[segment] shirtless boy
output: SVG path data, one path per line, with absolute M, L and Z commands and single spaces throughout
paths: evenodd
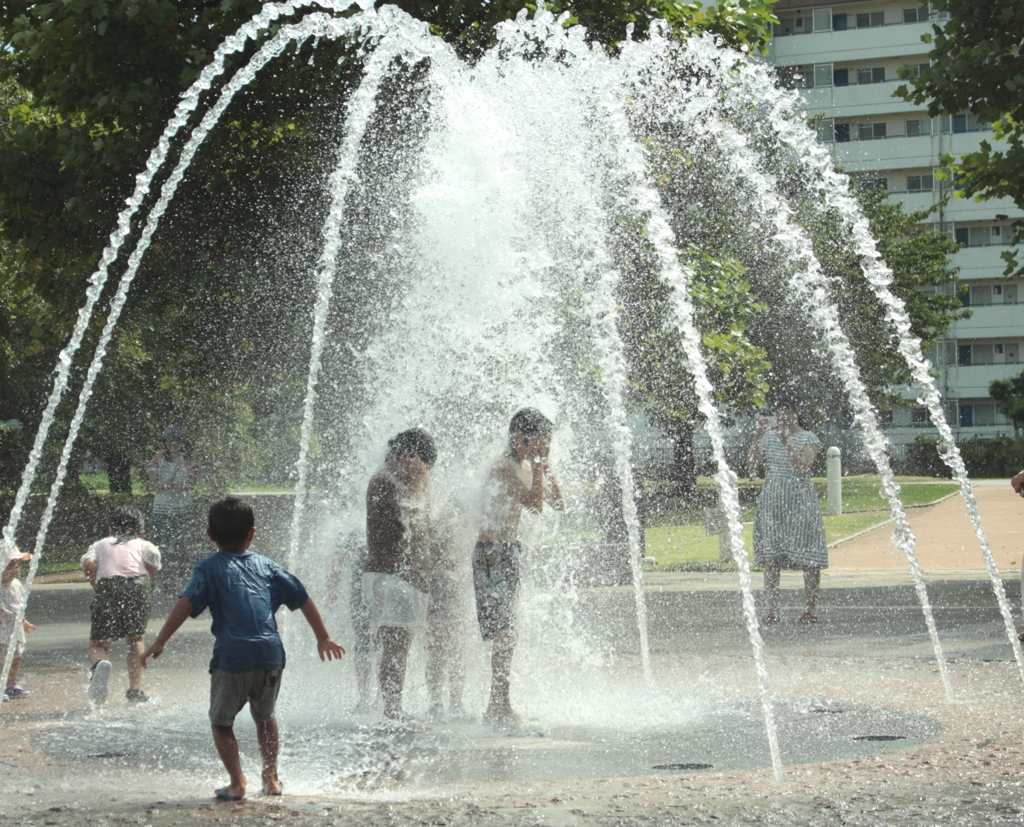
M 492 676 L 490 697 L 483 721 L 502 728 L 516 728 L 521 721 L 510 705 L 510 669 L 517 638 L 515 617 L 519 583 L 519 567 L 521 548 L 518 538 L 520 517 L 523 508 L 540 514 L 546 501 L 555 510 L 564 510 L 564 499 L 557 481 L 549 471 L 548 460 L 553 424 L 536 409 L 524 408 L 515 414 L 510 423 L 508 448 L 491 466 L 484 489 L 482 523 L 472 560 L 478 621 L 483 639 L 493 641 L 491 664 Z
M 367 491 L 367 555 L 363 577 L 363 596 L 370 615 L 371 631 L 379 635 L 382 652 L 378 675 L 385 718 L 402 719 L 401 705 L 408 653 L 414 632 L 425 626 L 429 593 L 429 502 L 428 485 L 429 469 L 436 461 L 436 449 L 432 438 L 423 429 L 415 428 L 401 433 L 390 440 L 384 464 L 371 478 Z

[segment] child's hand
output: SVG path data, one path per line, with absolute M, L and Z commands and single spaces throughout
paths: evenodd
M 329 661 L 335 659 L 340 660 L 345 653 L 345 649 L 330 638 L 326 638 L 318 641 L 318 651 L 321 661 L 327 660 Z
M 163 651 L 164 645 L 156 641 L 154 641 L 143 653 L 140 658 L 140 663 L 143 668 L 147 668 L 147 664 L 146 662 L 149 657 L 158 658 Z
M 35 631 L 37 627 L 26 620 L 23 620 L 23 628 L 26 633 L 30 632 Z

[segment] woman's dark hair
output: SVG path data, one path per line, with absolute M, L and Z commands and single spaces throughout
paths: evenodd
M 144 533 L 145 525 L 144 517 L 140 511 L 131 507 L 124 506 L 116 509 L 110 517 L 109 526 L 112 535 L 116 537 L 117 543 L 123 543 L 140 536 Z
M 435 463 L 437 456 L 436 446 L 432 437 L 423 428 L 413 428 L 400 433 L 388 441 L 387 459 L 396 459 L 404 453 L 408 453 L 418 458 L 429 468 Z
M 252 509 L 247 503 L 236 497 L 228 496 L 217 501 L 211 505 L 208 514 L 208 530 L 211 537 L 219 546 L 234 548 L 242 546 L 245 542 L 249 532 L 254 526 L 254 517 Z

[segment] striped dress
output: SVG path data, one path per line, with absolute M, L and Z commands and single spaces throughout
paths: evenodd
M 809 478 L 797 476 L 792 467 L 787 450 L 774 430 L 767 430 L 761 439 L 765 454 L 766 471 L 764 483 L 760 492 L 754 524 L 754 542 L 755 562 L 760 566 L 767 560 L 781 559 L 783 567 L 797 569 L 808 567 L 826 568 L 828 564 L 823 521 L 817 494 Z M 799 454 L 808 445 L 820 445 L 819 439 L 813 433 L 806 431 L 790 437 L 792 449 Z

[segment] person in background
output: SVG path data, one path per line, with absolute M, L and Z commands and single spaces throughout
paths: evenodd
M 817 494 L 809 478 L 810 470 L 822 446 L 815 435 L 801 426 L 798 402 L 787 399 L 777 406 L 775 417 L 757 417 L 754 438 L 747 456 L 748 475 L 753 479 L 761 465 L 765 467 L 765 477 L 758 499 L 754 525 L 754 544 L 755 562 L 762 567 L 768 612 L 763 619 L 764 624 L 779 623 L 780 573 L 782 568 L 803 570 L 806 609 L 799 621 L 806 623 L 817 623 L 816 604 L 820 583 L 820 570 L 828 565 L 823 519 Z
M 88 654 L 92 671 L 88 693 L 90 700 L 97 705 L 106 703 L 111 670 L 110 653 L 113 640 L 123 638 L 127 647 L 127 666 L 129 686 L 126 692 L 127 704 L 135 705 L 150 701 L 141 688 L 142 672 L 139 660 L 144 649 L 144 638 L 151 611 L 153 579 L 161 567 L 161 554 L 157 547 L 144 539 L 144 518 L 136 508 L 120 507 L 111 516 L 108 536 L 92 544 L 81 559 L 81 566 L 95 592 L 91 608 L 90 644 Z
M 1016 494 L 1024 498 L 1024 470 L 1020 470 L 1015 476 L 1011 478 L 1010 483 Z M 1022 555 L 1021 568 L 1022 602 L 1022 607 L 1024 607 L 1024 555 Z M 1024 644 L 1024 631 L 1017 637 Z
M 20 625 L 15 622 L 25 599 L 25 589 L 19 578 L 21 564 L 31 559 L 31 554 L 21 553 L 17 547 L 12 547 L 6 554 L 0 585 L 0 664 L 5 663 L 9 647 L 14 647 L 14 655 L 2 699 L 4 701 L 25 699 L 32 694 L 17 683 L 22 654 L 24 650 L 26 633 L 33 631 L 37 628 L 25 619 Z
M 368 551 L 363 573 L 363 593 L 370 620 L 370 632 L 379 638 L 382 650 L 378 674 L 384 717 L 394 720 L 403 720 L 402 699 L 409 650 L 415 633 L 425 627 L 429 595 L 429 471 L 438 457 L 434 441 L 424 429 L 414 428 L 398 434 L 389 441 L 383 466 L 374 473 L 368 484 L 366 499 L 367 543 Z
M 161 578 L 167 577 L 173 590 L 185 584 L 190 570 L 189 534 L 192 506 L 191 491 L 197 478 L 197 467 L 189 455 L 189 447 L 183 427 L 174 423 L 165 429 L 162 439 L 163 448 L 154 458 L 148 468 L 149 487 L 154 494 L 150 529 L 152 540 L 161 550 L 164 568 Z
M 427 653 L 426 676 L 430 717 L 435 720 L 461 720 L 466 717 L 462 701 L 465 682 L 464 651 L 467 632 L 466 613 L 470 576 L 467 549 L 467 521 L 461 509 L 453 502 L 449 502 L 431 522 L 430 553 L 430 587 L 427 620 Z M 447 714 L 444 703 L 444 691 L 446 683 L 448 691 Z

